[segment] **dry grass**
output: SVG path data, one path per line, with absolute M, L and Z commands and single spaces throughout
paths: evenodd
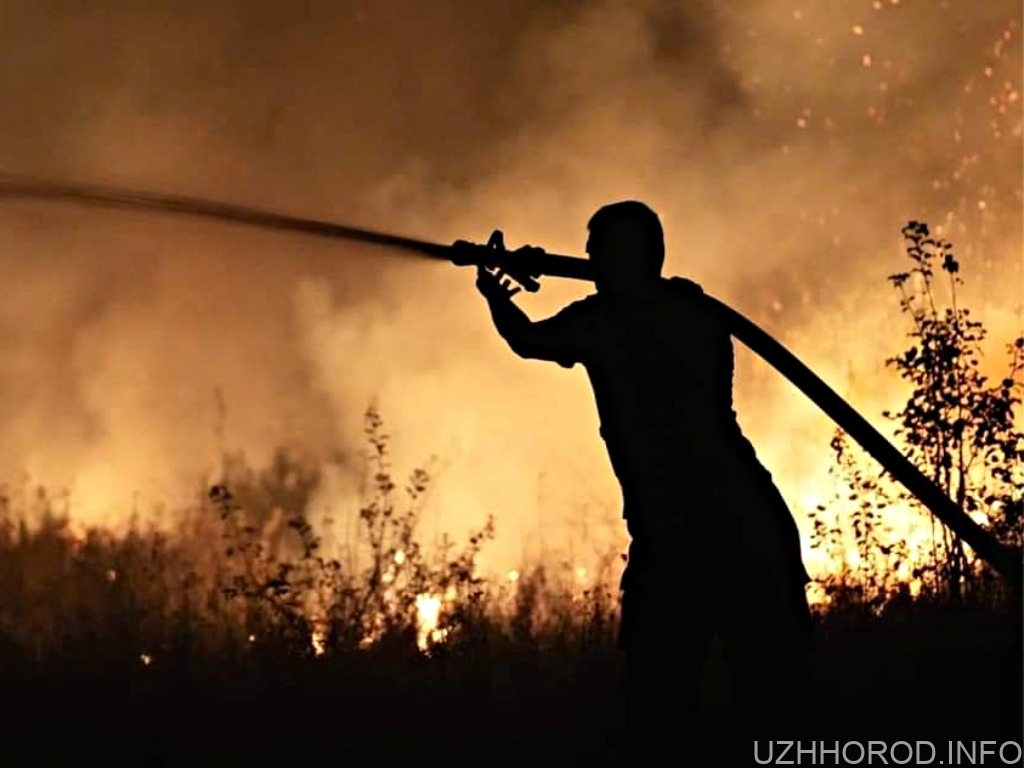
M 206 490 L 170 532 L 136 528 L 121 536 L 71 526 L 62 500 L 33 489 L 8 490 L 0 505 L 0 683 L 11 706 L 3 722 L 5 739 L 31 739 L 62 750 L 70 739 L 112 755 L 164 764 L 199 755 L 302 755 L 485 759 L 514 753 L 537 759 L 551 748 L 586 763 L 612 755 L 619 732 L 617 593 L 610 577 L 583 593 L 556 569 L 525 566 L 515 584 L 485 582 L 476 574 L 476 556 L 495 532 L 488 524 L 462 545 L 429 552 L 416 538 L 420 498 L 429 478 L 419 472 L 399 491 L 388 469 L 379 421 L 369 416 L 372 486 L 360 514 L 362 539 L 349 545 L 348 556 L 334 559 L 303 513 L 318 474 L 283 455 L 260 471 L 234 460 L 220 486 Z M 891 737 L 945 739 L 1021 738 L 1021 616 L 1019 604 L 1003 597 L 955 606 L 925 596 L 893 600 L 882 612 L 847 598 L 820 617 L 821 639 L 804 738 L 822 738 L 828 728 L 848 740 Z M 714 654 L 708 665 L 706 734 L 728 724 L 728 675 Z M 423 651 L 424 594 L 446 600 L 436 630 L 442 641 Z M 685 602 L 675 607 L 685 627 Z

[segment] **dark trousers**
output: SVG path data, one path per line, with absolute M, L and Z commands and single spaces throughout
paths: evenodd
M 651 565 L 641 577 L 635 572 L 625 582 L 622 597 L 622 647 L 625 653 L 626 757 L 643 762 L 644 754 L 662 754 L 691 759 L 734 754 L 749 757 L 754 739 L 793 739 L 794 729 L 808 704 L 805 693 L 808 685 L 807 663 L 813 637 L 813 623 L 802 586 L 794 581 L 789 595 L 763 589 L 754 575 L 703 573 L 704 583 L 685 578 L 677 561 L 662 568 Z M 714 635 L 720 637 L 733 686 L 733 712 L 712 727 L 699 711 L 703 669 Z

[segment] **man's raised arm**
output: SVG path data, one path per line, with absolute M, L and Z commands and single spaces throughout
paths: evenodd
M 587 334 L 580 302 L 570 305 L 552 317 L 534 323 L 511 299 L 521 289 L 510 285 L 509 280 L 480 268 L 478 272 L 477 287 L 487 300 L 495 327 L 514 353 L 523 358 L 551 361 L 568 368 L 583 360 L 586 345 Z

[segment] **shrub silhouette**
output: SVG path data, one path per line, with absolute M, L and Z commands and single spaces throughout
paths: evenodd
M 1005 543 L 1019 548 L 1024 541 L 1024 435 L 1016 421 L 1024 384 L 1024 335 L 1005 345 L 1009 359 L 1003 376 L 993 382 L 982 371 L 982 347 L 988 331 L 960 302 L 958 290 L 963 284 L 961 265 L 949 242 L 933 235 L 925 223 L 910 222 L 902 229 L 911 269 L 888 276 L 897 291 L 902 312 L 910 321 L 910 347 L 885 361 L 912 389 L 900 410 L 882 414 L 893 423 L 906 456 L 967 513 L 972 513 L 985 529 Z M 878 611 L 892 598 L 906 595 L 906 579 L 894 579 L 894 573 L 911 561 L 909 547 L 883 522 L 886 509 L 898 504 L 927 516 L 932 532 L 928 559 L 914 563 L 912 575 L 928 590 L 960 602 L 968 592 L 986 593 L 1004 586 L 947 526 L 936 520 L 888 476 L 873 476 L 865 467 L 864 457 L 840 431 L 831 440 L 836 462 L 832 470 L 849 492 L 833 500 L 832 516 L 827 522 L 824 505 L 812 512 L 813 546 L 831 551 L 844 566 L 825 579 L 825 591 Z M 841 553 L 851 538 L 861 567 L 850 569 Z M 941 303 L 939 279 L 945 278 L 946 307 Z

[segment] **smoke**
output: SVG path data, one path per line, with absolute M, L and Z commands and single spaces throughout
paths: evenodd
M 797 9 L 778 0 L 673 4 L 649 2 L 363 3 L 190 2 L 16 3 L 1 0 L 0 170 L 211 198 L 439 240 L 480 238 L 500 226 L 513 246 L 530 242 L 560 252 L 581 254 L 588 215 L 612 199 L 642 198 L 662 214 L 669 246 L 667 271 L 689 275 L 775 334 L 872 419 L 898 389 L 880 359 L 898 349 L 896 303 L 883 278 L 902 268 L 899 229 L 910 218 L 941 225 L 965 262 L 970 302 L 1000 340 L 1021 327 L 1017 307 L 1023 294 L 1021 187 L 1021 13 L 1018 2 L 855 2 Z M 0 209 L 3 300 L 0 304 L 0 470 L 72 488 L 78 513 L 89 521 L 123 522 L 133 503 L 173 499 L 216 462 L 221 447 L 242 448 L 257 462 L 279 444 L 298 444 L 318 457 L 361 450 L 361 413 L 376 398 L 393 439 L 396 466 L 407 471 L 436 454 L 440 460 L 433 524 L 457 534 L 496 514 L 498 560 L 514 561 L 526 545 L 579 542 L 581 519 L 614 542 L 618 502 L 583 373 L 515 359 L 494 334 L 470 273 L 356 246 L 152 215 L 4 201 Z M 821 483 L 830 425 L 770 372 L 741 352 L 736 398 L 741 421 L 795 508 Z M 521 303 L 534 316 L 552 313 L 587 287 L 553 280 Z M 344 464 L 317 504 L 345 505 L 352 482 Z

